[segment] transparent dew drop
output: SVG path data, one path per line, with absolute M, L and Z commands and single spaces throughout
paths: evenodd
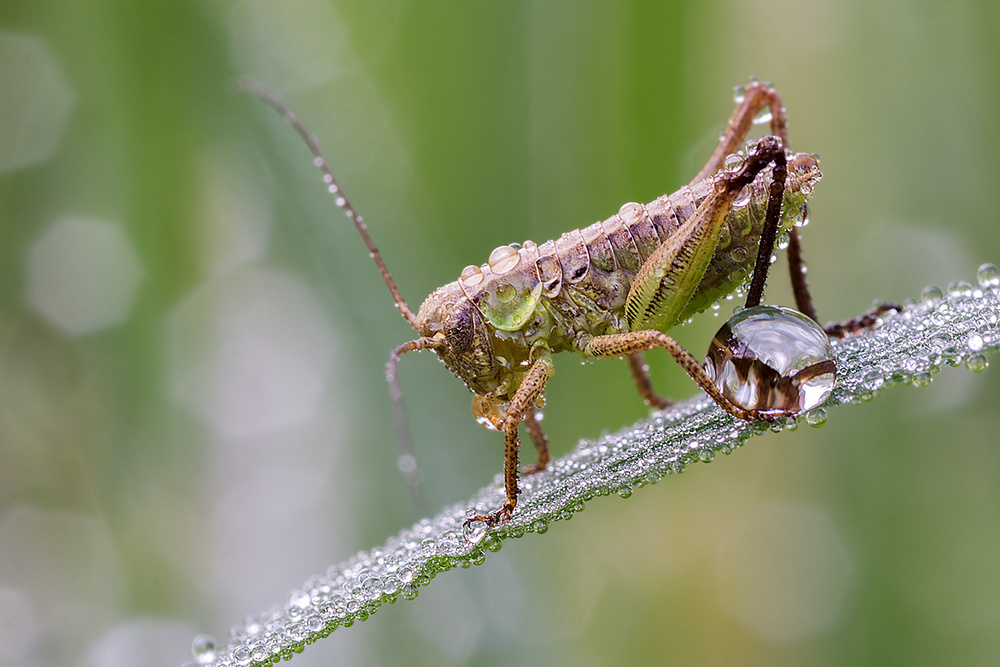
M 473 287 L 479 284 L 483 281 L 484 275 L 480 267 L 473 265 L 469 265 L 463 269 L 460 275 L 460 282 L 467 287 Z
M 476 513 L 474 509 L 467 510 L 467 520 L 463 526 L 463 537 L 469 544 L 478 545 L 486 536 L 488 527 L 484 521 L 474 519 Z
M 795 414 L 811 410 L 825 401 L 833 390 L 836 377 L 836 368 L 829 339 L 821 327 L 806 316 L 790 308 L 770 306 L 758 306 L 742 310 L 723 325 L 710 344 L 705 364 L 706 371 L 719 390 L 734 403 L 746 409 L 775 414 Z
M 972 285 L 967 281 L 961 280 L 963 281 L 956 281 L 949 284 L 948 289 L 950 295 L 962 297 L 963 296 L 967 297 L 972 295 Z
M 646 213 L 645 207 L 642 204 L 631 202 L 621 205 L 619 212 L 619 216 L 625 225 L 628 226 L 642 220 Z
M 250 649 L 244 646 L 239 646 L 233 650 L 233 656 L 237 664 L 241 667 L 251 664 L 252 656 Z
M 303 591 L 297 590 L 290 593 L 288 601 L 289 606 L 304 610 L 310 606 L 310 596 Z
M 515 298 L 517 291 L 515 287 L 508 283 L 501 283 L 496 288 L 496 298 L 502 303 L 509 303 Z
M 931 305 L 935 304 L 943 298 L 943 294 L 940 288 L 933 285 L 929 285 L 922 290 L 921 299 L 924 303 Z
M 823 408 L 816 408 L 806 413 L 805 418 L 807 423 L 814 428 L 818 428 L 824 425 L 827 421 L 827 411 Z
M 745 157 L 739 153 L 733 153 L 726 156 L 723 161 L 723 169 L 726 171 L 733 172 L 742 167 L 745 162 Z
M 769 107 L 766 107 L 755 115 L 752 122 L 756 125 L 768 123 L 772 120 L 772 113 Z
M 520 263 L 520 254 L 517 249 L 509 245 L 496 247 L 491 253 L 488 260 L 489 269 L 498 274 L 504 274 L 514 269 Z
M 987 357 L 983 354 L 978 352 L 968 356 L 966 360 L 966 365 L 968 369 L 974 373 L 980 373 L 986 370 L 988 363 Z
M 985 263 L 980 266 L 977 272 L 977 281 L 982 288 L 994 288 L 1000 286 L 1000 268 L 991 263 Z
M 215 661 L 217 656 L 216 651 L 216 644 L 215 640 L 212 636 L 203 634 L 195 637 L 192 643 L 192 652 L 198 664 L 209 664 Z

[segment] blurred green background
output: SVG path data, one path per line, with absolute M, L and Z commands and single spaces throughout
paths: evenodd
M 301 141 L 262 104 L 230 93 L 226 83 L 236 74 L 251 74 L 279 90 L 313 127 L 411 305 L 502 243 L 549 239 L 679 187 L 701 167 L 732 109 L 731 88 L 753 76 L 773 81 L 786 98 L 793 147 L 820 155 L 824 173 L 803 238 L 815 302 L 824 320 L 851 318 L 879 299 L 902 301 L 928 285 L 973 278 L 980 262 L 1000 262 L 999 183 L 1000 7 L 994 2 L 705 1 L 701 2 L 432 2 L 293 0 L 41 1 L 0 7 L 0 665 L 175 665 L 188 659 L 196 632 L 224 639 L 230 625 L 279 603 L 304 580 L 489 482 L 501 470 L 501 441 L 471 420 L 468 391 L 428 354 L 406 356 L 399 371 L 429 507 L 411 507 L 400 475 L 383 367 L 391 348 L 410 338 L 358 236 L 328 199 Z M 485 566 L 442 575 L 417 598 L 307 648 L 292 664 L 761 664 L 997 664 L 1000 660 L 1000 373 L 946 369 L 928 389 L 897 388 L 870 404 L 832 410 L 827 426 L 759 438 L 735 454 L 622 499 L 603 499 L 543 536 L 508 542 Z M 645 416 L 624 364 L 558 358 L 544 422 L 556 453 Z M 662 393 L 685 398 L 696 388 L 665 356 L 652 354 L 654 381 Z M 706 313 L 678 335 L 699 356 L 721 321 Z M 768 301 L 791 303 L 781 260 L 769 284 Z

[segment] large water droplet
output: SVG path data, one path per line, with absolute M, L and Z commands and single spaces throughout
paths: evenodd
M 491 253 L 488 260 L 488 264 L 491 270 L 498 274 L 504 274 L 514 269 L 520 263 L 520 254 L 517 249 L 509 245 L 496 247 Z
M 484 276 L 480 267 L 473 265 L 469 265 L 463 269 L 460 275 L 460 280 L 463 285 L 467 287 L 473 287 L 481 283 Z
M 836 368 L 829 339 L 821 327 L 812 320 L 793 309 L 773 306 L 758 306 L 742 310 L 722 327 L 711 343 L 705 363 L 706 371 L 721 392 L 736 404 L 750 410 L 799 413 L 815 408 L 828 398 L 835 384 Z

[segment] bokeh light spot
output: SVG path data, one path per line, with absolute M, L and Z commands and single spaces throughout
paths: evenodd
M 120 226 L 112 223 L 78 218 L 64 218 L 51 227 L 29 250 L 27 272 L 27 298 L 32 307 L 53 323 L 71 334 L 88 333 L 123 322 L 131 310 L 143 272 L 139 259 Z
M 0 172 L 16 169 L 45 160 L 53 155 L 61 138 L 74 101 L 73 93 L 48 45 L 39 38 L 0 32 L 0 98 L 3 102 L 0 106 Z
M 323 395 L 333 358 L 333 333 L 310 292 L 295 279 L 275 272 L 243 270 L 228 273 L 209 283 L 184 302 L 173 314 L 171 325 L 171 344 L 174 355 L 175 389 L 178 399 L 212 426 L 218 435 L 231 438 L 247 437 L 303 422 L 314 413 Z
M 718 563 L 723 603 L 735 618 L 764 639 L 778 643 L 794 641 L 817 635 L 831 628 L 836 620 L 853 578 L 853 564 L 838 533 L 824 514 L 808 508 L 775 504 L 762 507 L 746 518 L 722 541 L 718 554 Z

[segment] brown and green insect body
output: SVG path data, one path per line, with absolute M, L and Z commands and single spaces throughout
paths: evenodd
M 465 267 L 458 281 L 440 288 L 427 299 L 417 315 L 418 331 L 428 339 L 441 334 L 449 344 L 435 348 L 448 367 L 477 395 L 490 394 L 493 401 L 508 401 L 540 348 L 551 354 L 568 350 L 589 357 L 587 344 L 596 336 L 650 328 L 666 331 L 747 283 L 765 221 L 772 170 L 767 168 L 739 193 L 727 213 L 703 238 L 675 244 L 684 223 L 691 219 L 715 186 L 712 177 L 645 204 L 626 203 L 615 216 L 539 245 L 531 241 L 496 248 L 484 265 Z M 784 196 L 779 230 L 785 231 L 803 220 L 807 198 L 821 175 L 815 157 L 799 153 L 788 159 L 791 170 Z M 707 254 L 708 258 L 684 256 L 677 263 L 702 267 L 702 271 L 663 271 L 667 279 L 680 275 L 658 300 L 669 308 L 656 309 L 653 297 L 662 285 L 652 275 L 639 276 L 655 252 L 667 249 L 678 255 L 689 249 Z M 646 289 L 635 289 L 636 297 L 629 301 L 637 276 L 646 277 Z M 640 315 L 640 301 L 660 319 Z M 643 291 L 652 296 L 642 300 Z
M 670 404 L 653 392 L 640 354 L 663 347 L 719 406 L 737 418 L 770 420 L 799 413 L 805 391 L 814 403 L 832 385 L 836 373 L 832 361 L 799 368 L 799 359 L 786 360 L 790 379 L 754 388 L 748 399 L 725 378 L 746 367 L 745 377 L 769 375 L 729 354 L 716 355 L 711 378 L 707 369 L 666 332 L 749 282 L 746 309 L 759 307 L 777 234 L 787 233 L 791 283 L 800 317 L 774 311 L 759 316 L 766 326 L 774 321 L 773 342 L 815 335 L 819 341 L 867 326 L 892 306 L 886 305 L 857 320 L 802 334 L 802 323 L 817 319 L 805 280 L 796 225 L 806 220 L 806 201 L 821 176 L 815 156 L 788 153 L 786 117 L 776 89 L 754 81 L 739 91 L 737 106 L 713 155 L 691 183 L 646 205 L 627 203 L 616 215 L 541 244 L 530 242 L 496 248 L 485 264 L 466 266 L 458 280 L 434 291 L 415 313 L 407 306 L 359 216 L 344 195 L 314 137 L 285 103 L 259 84 L 243 79 L 240 87 L 276 108 L 307 143 L 328 189 L 358 229 L 399 310 L 419 336 L 392 351 L 386 370 L 401 446 L 400 467 L 411 481 L 417 477 L 405 427 L 396 368 L 402 354 L 430 348 L 474 392 L 473 411 L 479 423 L 504 432 L 504 483 L 506 500 L 496 513 L 469 517 L 492 525 L 509 520 L 518 500 L 518 427 L 523 421 L 538 451 L 537 463 L 525 472 L 544 469 L 550 459 L 546 441 L 534 411 L 543 404 L 545 384 L 554 373 L 553 354 L 567 350 L 591 358 L 627 357 L 640 394 L 653 407 Z M 741 147 L 756 117 L 766 108 L 772 134 Z

